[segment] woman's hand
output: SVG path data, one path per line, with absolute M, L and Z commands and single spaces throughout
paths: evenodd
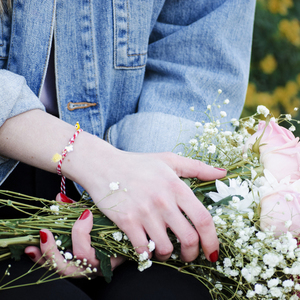
M 66 173 L 68 177 L 82 185 L 88 192 L 99 209 L 118 225 L 118 227 L 126 233 L 138 253 L 149 252 L 147 246 L 149 238 L 156 243 L 155 255 L 157 259 L 163 261 L 169 258 L 174 248 L 167 235 L 167 228 L 171 229 L 177 237 L 181 244 L 181 259 L 188 262 L 193 260 L 199 255 L 199 241 L 207 259 L 214 262 L 218 259 L 219 244 L 211 215 L 196 197 L 190 189 L 179 177 L 196 177 L 202 180 L 212 180 L 226 176 L 226 170 L 219 170 L 202 163 L 170 153 L 147 154 L 126 152 L 113 148 L 110 144 L 98 146 L 98 139 L 83 132 L 76 140 L 76 149 L 69 156 L 69 161 L 64 162 L 62 171 Z M 109 192 L 109 186 L 110 182 L 119 182 L 120 190 L 113 193 L 109 196 L 105 197 Z M 183 213 L 190 219 L 190 223 Z
M 30 246 L 25 249 L 25 253 L 35 262 L 37 262 L 42 265 L 49 261 L 49 265 L 44 266 L 55 268 L 59 274 L 74 277 L 81 277 L 86 276 L 93 277 L 96 275 L 102 275 L 99 266 L 99 262 L 95 255 L 95 249 L 91 245 L 91 241 L 90 232 L 93 226 L 93 215 L 89 210 L 85 210 L 79 218 L 74 224 L 72 230 L 72 255 L 76 257 L 75 261 L 80 259 L 82 268 L 69 260 L 61 253 L 51 232 L 45 229 L 40 231 L 40 248 L 32 246 Z M 125 261 L 125 257 L 121 257 L 111 258 L 112 270 L 120 264 Z M 65 200 L 61 200 L 60 195 L 57 196 L 57 201 L 66 202 Z M 66 250 L 65 253 L 70 251 Z M 89 273 L 91 269 L 91 273 Z

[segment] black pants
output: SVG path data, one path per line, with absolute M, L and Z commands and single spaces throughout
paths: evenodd
M 62 279 L 42 284 L 0 291 L 0 300 L 24 300 L 41 299 L 46 300 L 61 299 L 66 300 L 70 299 L 75 300 L 95 299 L 112 300 L 116 299 L 131 300 L 139 299 L 148 300 L 164 300 L 168 299 L 177 300 L 187 299 L 192 300 L 212 300 L 208 292 L 204 286 L 197 280 L 191 276 L 183 274 L 171 268 L 154 264 L 148 269 L 142 272 L 138 271 L 136 263 L 128 261 L 117 268 L 114 272 L 112 283 L 107 284 L 101 276 L 91 280 L 83 279 L 72 279 L 68 280 Z M 20 192 L 25 194 L 48 199 L 54 199 L 60 188 L 60 177 L 22 164 L 21 163 L 0 188 Z M 33 264 L 25 255 L 20 261 L 4 261 L 0 262 L 0 279 L 8 266 L 11 263 L 10 276 L 5 278 L 1 285 L 8 280 L 15 278 L 28 271 Z M 35 282 L 44 274 L 45 270 L 39 270 L 28 275 L 14 285 Z M 1 207 L 0 212 L 0 219 L 18 217 L 23 217 L 19 214 L 7 207 Z M 71 182 L 67 182 L 67 196 L 76 200 L 80 197 Z

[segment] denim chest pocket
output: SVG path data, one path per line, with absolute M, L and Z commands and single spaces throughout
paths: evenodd
M 6 66 L 7 61 L 9 53 L 10 40 L 11 26 L 11 17 L 5 14 L 1 16 L 0 17 L 0 69 L 5 68 Z
M 114 20 L 114 67 L 117 69 L 127 69 L 142 68 L 146 65 L 148 44 L 151 22 L 151 13 L 148 9 L 152 7 L 153 0 L 113 0 Z

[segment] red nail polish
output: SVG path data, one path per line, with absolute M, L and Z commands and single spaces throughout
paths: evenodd
M 62 193 L 60 193 L 60 200 L 65 203 L 73 203 L 73 201 L 64 194 Z
M 218 260 L 218 251 L 217 250 L 215 251 L 212 253 L 211 253 L 209 257 L 211 262 L 214 263 Z
M 46 232 L 40 231 L 40 237 L 41 241 L 43 244 L 47 242 L 47 236 Z
M 221 171 L 226 171 L 226 169 L 220 168 L 215 168 Z
M 27 254 L 27 256 L 28 256 L 32 259 L 34 259 L 36 257 L 34 253 L 30 252 L 25 254 Z
M 84 220 L 89 216 L 90 212 L 87 208 L 81 215 L 79 218 L 79 220 Z

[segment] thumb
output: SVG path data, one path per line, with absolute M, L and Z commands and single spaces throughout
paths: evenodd
M 91 247 L 91 240 L 90 231 L 92 230 L 93 224 L 93 216 L 90 210 L 87 209 L 83 211 L 83 212 L 79 218 L 74 224 L 72 230 L 72 236 L 73 254 L 77 256 L 79 259 L 88 258 L 90 259 L 92 264 L 97 262 L 96 261 L 95 252 L 94 248 Z

